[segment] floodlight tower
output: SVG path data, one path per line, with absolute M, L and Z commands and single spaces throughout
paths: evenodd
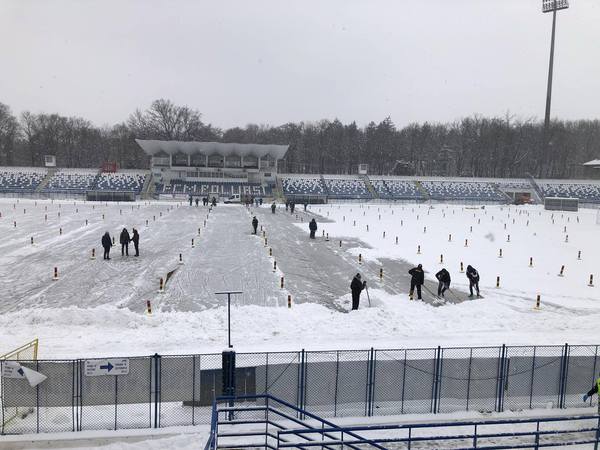
M 555 34 L 556 22 L 556 15 L 558 10 L 568 9 L 569 5 L 568 0 L 542 0 L 542 9 L 543 13 L 547 13 L 552 12 L 553 14 L 551 42 L 549 65 L 547 89 L 547 93 L 545 113 L 544 132 L 546 145 L 548 144 L 550 119 L 551 101 L 553 70 L 553 69 Z

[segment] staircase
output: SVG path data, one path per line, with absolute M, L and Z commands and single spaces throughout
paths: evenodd
M 423 198 L 424 201 L 430 200 L 430 196 L 429 193 L 422 184 L 419 180 L 415 180 L 414 182 L 416 186 L 418 191 L 422 194 Z
M 366 174 L 365 175 L 361 175 L 361 178 L 365 184 L 368 190 L 371 194 L 373 199 L 378 199 L 380 198 L 379 194 L 372 184 L 370 180 Z
M 141 199 L 146 200 L 153 198 L 155 190 L 155 184 L 153 181 L 153 174 L 150 172 L 149 176 L 146 178 L 140 194 Z
M 341 429 L 335 424 L 292 404 L 267 394 L 230 397 L 217 397 L 213 404 L 210 436 L 204 450 L 247 448 L 279 449 L 282 445 L 286 448 L 320 448 L 330 450 L 338 449 L 340 444 L 349 449 L 356 450 L 370 449 L 387 450 L 383 446 L 348 429 L 330 432 L 325 429 Z M 325 438 L 330 444 L 320 444 Z M 249 429 L 248 424 L 257 425 Z M 352 441 L 361 444 L 355 446 Z
M 332 194 L 330 192 L 325 181 L 325 179 L 323 175 L 321 173 L 320 178 L 321 182 L 323 186 L 324 193 L 328 196 Z
M 537 203 L 543 203 L 544 201 L 544 195 L 541 189 L 530 173 L 527 173 L 526 175 L 533 188 L 535 196 L 537 197 L 536 200 Z
M 502 191 L 497 183 L 490 183 L 491 187 L 492 186 L 496 193 L 497 193 L 502 196 L 505 200 L 507 204 L 512 204 L 513 202 L 514 201 L 512 197 L 511 197 L 503 191 Z
M 47 186 L 50 180 L 55 174 L 57 172 L 57 168 L 53 167 L 55 168 L 48 168 L 48 170 L 47 174 L 37 187 L 35 190 L 36 193 L 42 192 Z

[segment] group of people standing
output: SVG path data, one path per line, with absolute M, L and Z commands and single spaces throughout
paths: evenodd
M 128 251 L 129 243 L 133 241 L 135 252 L 135 257 L 139 257 L 139 234 L 136 228 L 132 228 L 132 233 L 131 237 L 126 227 L 125 229 L 124 227 L 120 234 L 119 241 L 121 245 L 121 250 L 122 256 L 129 256 Z M 113 245 L 114 239 L 110 235 L 108 231 L 102 236 L 101 243 L 104 250 L 103 260 L 110 260 L 110 251 Z
M 202 198 L 202 202 L 203 206 L 208 206 L 209 204 L 216 207 L 217 201 L 216 199 L 213 195 L 212 199 L 207 198 L 209 197 L 204 197 Z M 195 202 L 195 206 L 198 207 L 199 205 L 200 198 L 199 197 L 195 197 L 190 194 L 188 198 L 189 206 L 192 206 Z

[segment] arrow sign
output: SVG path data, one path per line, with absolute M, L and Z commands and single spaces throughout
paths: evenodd
M 85 360 L 84 365 L 84 370 L 85 376 L 106 376 L 127 375 L 129 372 L 129 359 L 93 359 L 91 360 Z
M 98 368 L 102 369 L 106 369 L 108 373 L 109 372 L 113 369 L 114 366 L 109 362 L 105 365 L 102 365 Z
M 26 379 L 31 387 L 35 387 L 46 379 L 48 378 L 43 374 L 21 365 L 16 361 L 0 361 L 1 371 L 1 376 L 7 378 Z

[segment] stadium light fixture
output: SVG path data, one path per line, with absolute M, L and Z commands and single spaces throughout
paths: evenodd
M 559 10 L 567 9 L 569 6 L 568 0 L 542 0 L 542 12 L 547 13 L 552 12 L 553 14 L 551 40 L 549 66 L 547 88 L 547 92 L 544 127 L 545 145 L 548 145 L 549 141 L 549 127 L 550 121 L 551 99 L 552 87 L 553 69 L 555 34 L 556 22 L 556 12 Z

